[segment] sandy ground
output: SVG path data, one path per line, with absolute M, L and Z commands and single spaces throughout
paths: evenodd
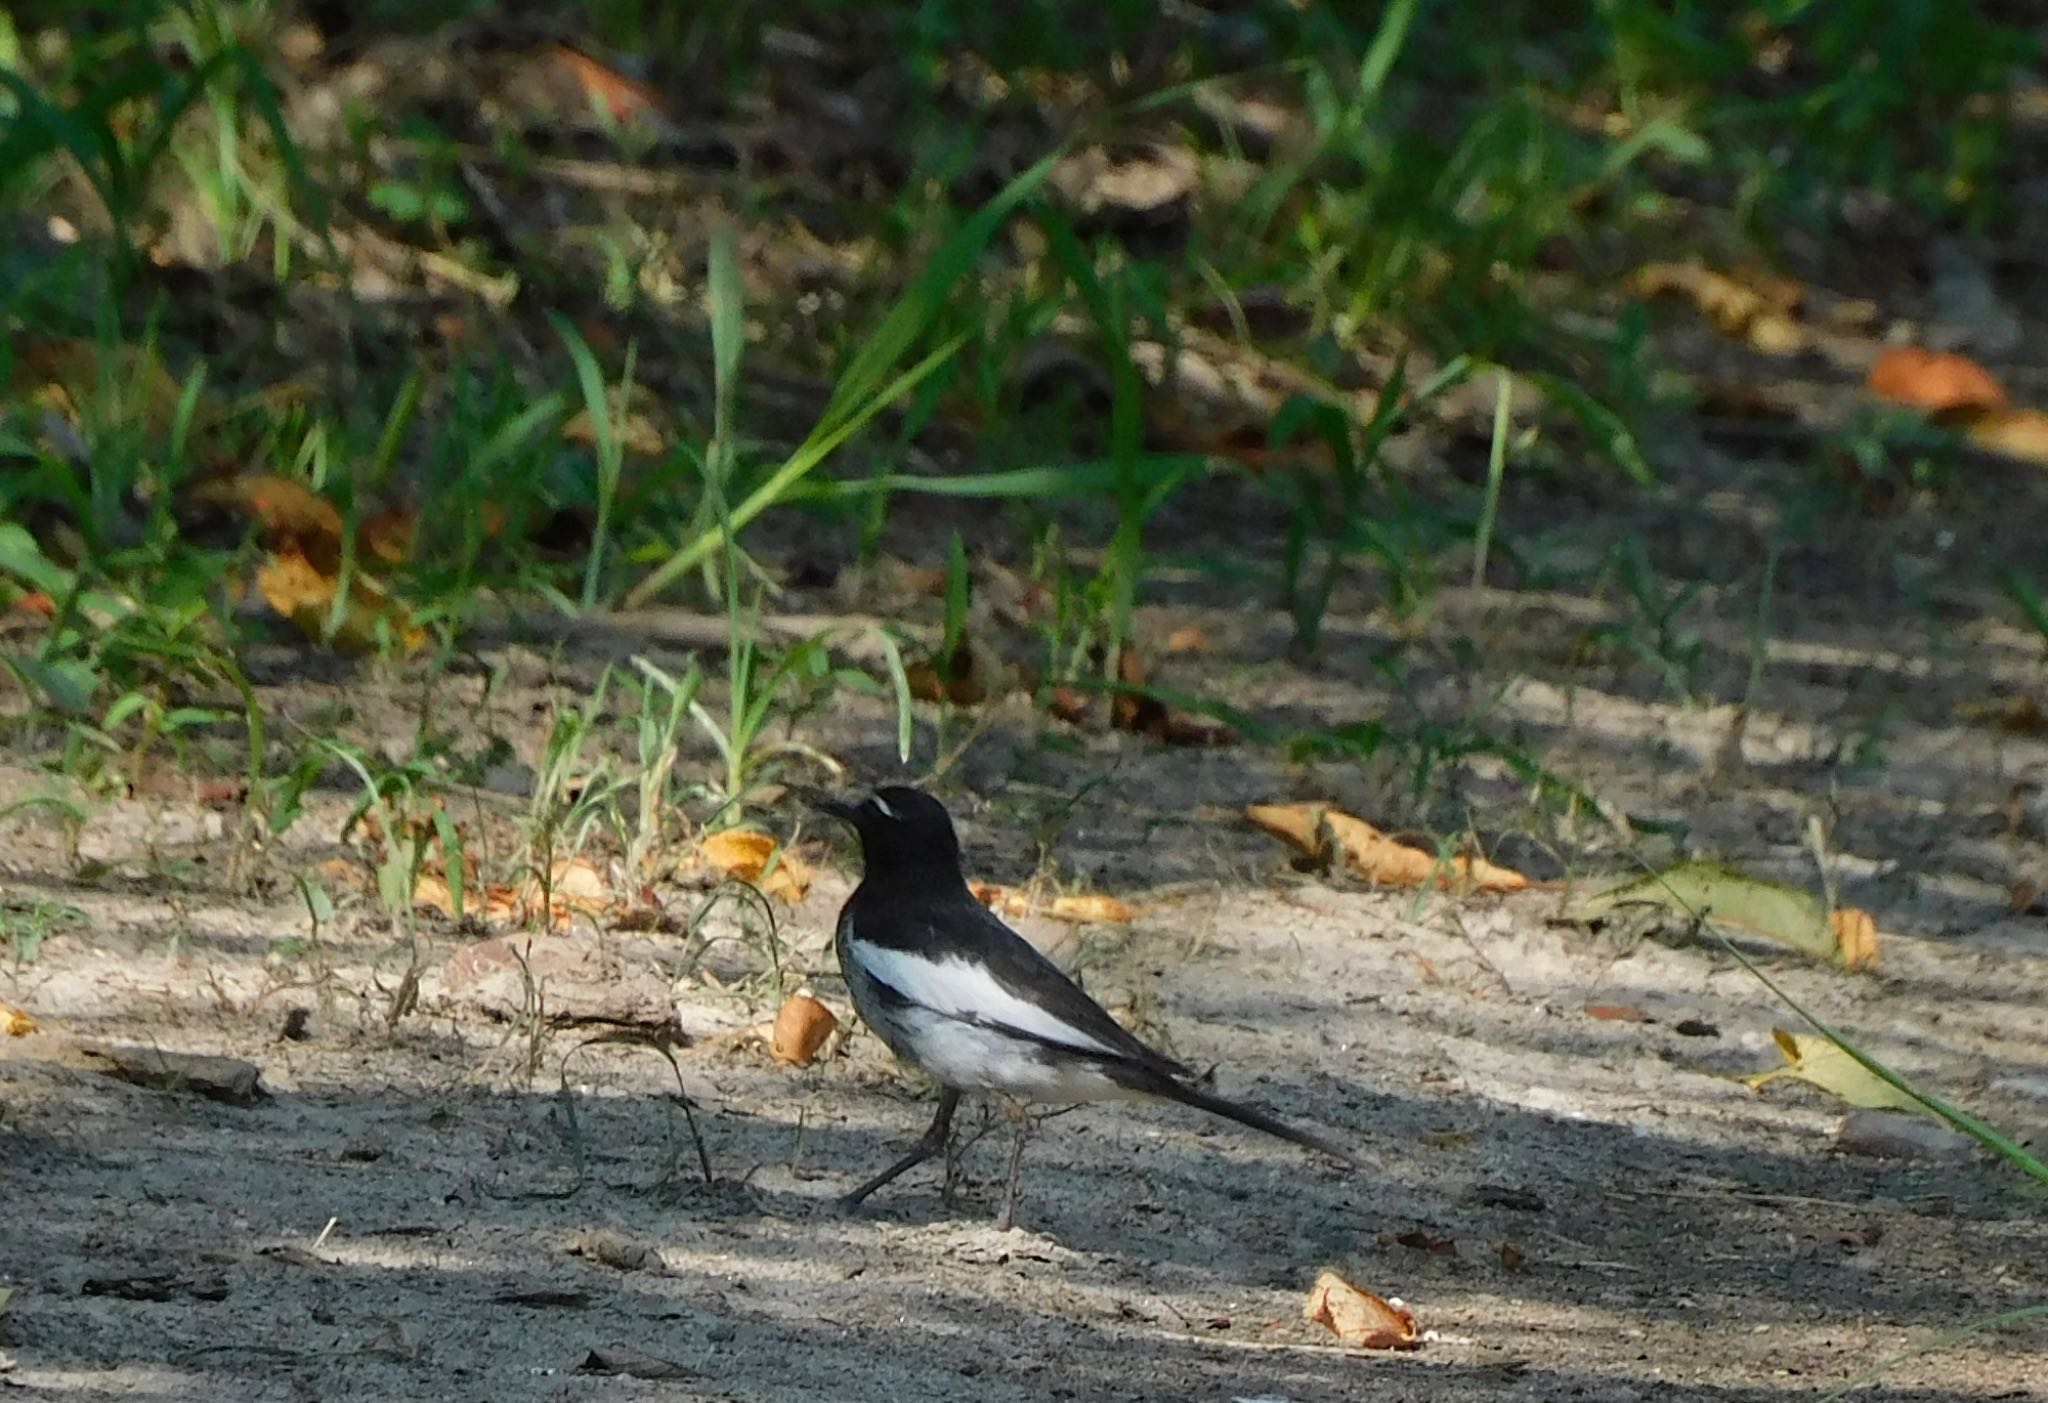
M 1370 813 L 1409 783 L 1398 772 L 1070 733 L 1015 702 L 995 715 L 945 782 L 977 873 L 1016 882 L 1043 870 L 1140 901 L 1132 928 L 1025 927 L 1126 1018 L 1236 1094 L 1347 1137 L 1381 1164 L 1360 1175 L 1174 1107 L 1089 1108 L 1047 1118 L 1028 1158 L 1020 1231 L 992 1231 L 1004 1125 L 967 1145 L 950 1201 L 937 1168 L 913 1174 L 849 1220 L 830 1201 L 922 1130 L 930 1101 L 862 1031 L 808 1069 L 780 1068 L 748 1033 L 778 1002 L 760 931 L 727 902 L 692 937 L 614 930 L 548 936 L 547 1008 L 671 1013 L 712 1179 L 707 1183 L 661 1054 L 520 1014 L 492 1018 L 448 978 L 447 959 L 478 933 L 420 921 L 418 1006 L 390 1015 L 413 954 L 364 894 L 347 895 L 315 954 L 287 875 L 331 856 L 348 796 L 327 792 L 241 889 L 227 886 L 232 819 L 173 798 L 97 805 L 73 852 L 46 814 L 13 818 L 4 869 L 12 916 L 40 897 L 75 910 L 0 986 L 44 1031 L 0 1045 L 1 1391 L 50 1399 L 1356 1399 L 1762 1399 L 1808 1396 L 1992 1314 L 2048 1301 L 2048 1213 L 2018 1174 L 1978 1153 L 1857 1156 L 1835 1146 L 1840 1103 L 1791 1081 L 1753 1092 L 1736 1078 L 1772 1065 L 1786 1010 L 1720 946 L 1562 925 L 1559 894 L 1421 898 L 1290 871 L 1280 848 L 1235 817 L 1246 800 L 1325 796 Z M 1807 815 L 1828 817 L 1832 875 L 1885 929 L 1880 970 L 1861 976 L 1762 952 L 1785 989 L 1886 1057 L 2040 1149 L 2048 1109 L 2048 939 L 2007 895 L 2039 862 L 2028 789 L 2048 750 L 2028 735 L 1957 724 L 1954 708 L 2038 667 L 2038 643 L 1979 629 L 1970 673 L 1943 687 L 1944 631 L 1866 638 L 1826 617 L 1784 632 L 1731 773 L 1728 714 L 1544 670 L 1557 648 L 1525 600 L 1447 593 L 1438 620 L 1521 650 L 1483 705 L 1621 812 L 1682 817 L 1686 846 L 1808 881 Z M 1425 805 L 1461 805 L 1495 852 L 1547 877 L 1621 868 L 1658 840 L 1529 803 L 1526 784 L 1481 759 L 1426 787 Z M 1336 720 L 1379 703 L 1368 663 L 1297 666 L 1278 618 L 1240 610 L 1148 617 L 1202 622 L 1232 665 L 1202 664 L 1277 712 Z M 1896 1365 L 1869 1397 L 2048 1399 L 2048 1323 L 2036 1319 Z M 80 1048 L 93 1039 L 250 1059 L 269 1094 L 248 1107 L 118 1081 Z M 1428 1340 L 1405 1355 L 1347 1353 L 1300 1312 L 1323 1265 L 1414 1308 Z M 821 877 L 778 923 L 784 978 L 845 1009 L 827 937 L 855 864 L 839 840 L 810 837 Z M 861 775 L 889 774 L 886 704 L 849 700 L 811 728 Z M 397 733 L 411 699 L 340 676 L 280 694 L 285 710 L 354 698 L 360 724 Z M 526 696 L 457 678 L 442 699 L 485 729 L 525 716 L 516 751 L 537 746 Z M 1410 675 L 1420 695 L 1482 694 L 1447 664 Z M 1883 764 L 1843 758 L 1871 716 L 1883 717 Z M 600 640 L 547 681 L 587 687 Z M 1649 1021 L 1594 1018 L 1587 1004 L 1631 1005 Z M 0 776 L 15 795 L 44 783 L 19 767 Z M 658 893 L 686 916 L 702 891 Z

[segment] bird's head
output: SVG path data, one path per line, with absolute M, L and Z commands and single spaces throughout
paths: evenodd
M 889 785 L 858 801 L 821 800 L 816 807 L 850 824 L 860 836 L 866 878 L 871 881 L 915 873 L 921 876 L 959 878 L 960 850 L 952 819 L 942 803 L 918 789 Z

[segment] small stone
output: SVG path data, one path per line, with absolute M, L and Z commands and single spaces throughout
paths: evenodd
M 1879 1157 L 1931 1160 L 1954 1160 L 1966 1158 L 1972 1153 L 1974 1141 L 1917 1113 L 1884 1109 L 1858 1109 L 1845 1116 L 1836 1129 L 1833 1146 L 1838 1152 Z

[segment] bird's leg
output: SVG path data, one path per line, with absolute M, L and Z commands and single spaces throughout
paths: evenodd
M 950 1208 L 954 1206 L 962 1174 L 962 1168 L 966 1150 L 980 1135 L 950 1138 L 945 1147 L 941 1185 L 941 1201 Z
M 1004 1195 L 995 1225 L 997 1232 L 1008 1232 L 1014 1227 L 1014 1212 L 1017 1200 L 1023 1154 L 1032 1129 L 1032 1122 L 1025 1105 L 1006 1095 L 1002 1095 L 997 1099 L 1014 1124 L 1014 1137 Z
M 915 1146 L 898 1161 L 839 1200 L 841 1211 L 856 1210 L 868 1196 L 909 1170 L 945 1150 L 950 1136 L 952 1119 L 960 1099 L 960 1093 L 952 1088 L 942 1088 L 933 1121 Z

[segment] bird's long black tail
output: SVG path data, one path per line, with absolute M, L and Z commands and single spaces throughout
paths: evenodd
M 1232 1101 L 1146 1067 L 1125 1082 L 1135 1090 L 1188 1105 L 1318 1152 L 1360 1169 L 1374 1167 L 1357 1152 L 1318 1132 L 1296 1127 L 1256 1107 Z

